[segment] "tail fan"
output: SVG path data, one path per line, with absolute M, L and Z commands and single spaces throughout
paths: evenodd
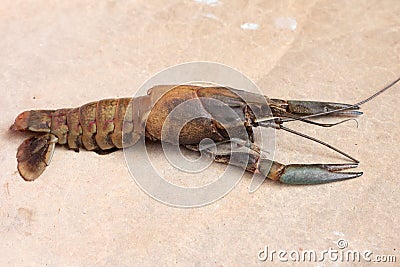
M 40 176 L 48 165 L 49 165 L 52 158 L 57 141 L 57 137 L 51 134 L 47 134 L 36 137 L 31 137 L 27 139 L 19 146 L 18 151 L 16 156 L 18 163 L 18 170 L 21 176 L 27 181 L 33 181 Z

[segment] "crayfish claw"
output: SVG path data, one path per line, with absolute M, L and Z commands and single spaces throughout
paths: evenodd
M 356 178 L 362 175 L 362 172 L 336 172 L 338 171 L 353 168 L 355 168 L 359 165 L 355 163 L 351 163 L 349 164 L 308 164 L 310 165 L 303 164 L 299 164 L 287 165 L 282 172 L 279 179 L 280 182 L 288 184 L 319 184 L 332 182 Z
M 337 112 L 332 113 L 332 115 L 353 116 L 357 116 L 363 114 L 362 112 L 358 111 L 359 107 L 360 106 L 356 106 L 349 104 L 338 103 L 332 102 L 308 101 L 294 100 L 288 100 L 288 112 L 299 115 L 310 115 L 319 113 L 323 114 L 327 112 L 332 112 L 338 110 Z

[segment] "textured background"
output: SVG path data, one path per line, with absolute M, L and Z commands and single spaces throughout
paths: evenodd
M 399 216 L 400 189 L 398 180 L 399 166 L 399 85 L 363 107 L 364 114 L 359 120 L 359 128 L 350 122 L 330 129 L 298 124 L 293 127 L 346 150 L 361 161 L 360 170 L 366 172 L 361 178 L 344 182 L 313 186 L 287 186 L 267 181 L 253 195 L 247 192 L 251 177 L 247 174 L 232 192 L 216 203 L 198 209 L 182 209 L 165 206 L 144 194 L 129 176 L 121 151 L 106 156 L 84 151 L 77 153 L 58 147 L 51 165 L 37 181 L 30 183 L 23 181 L 17 173 L 15 153 L 24 136 L 9 134 L 8 129 L 18 112 L 26 109 L 72 107 L 103 98 L 132 95 L 147 78 L 166 67 L 188 61 L 207 60 L 229 65 L 248 75 L 269 97 L 320 100 L 354 103 L 365 98 L 400 75 L 400 1 L 226 1 L 222 0 L 164 1 L 10 1 L 0 1 L 0 74 L 1 102 L 0 141 L 2 149 L 0 156 L 1 177 L 0 184 L 0 265 L 128 265 L 158 262 L 183 265 L 207 263 L 212 265 L 257 264 L 257 252 L 266 245 L 271 249 L 300 250 L 309 249 L 322 250 L 336 247 L 335 242 L 340 238 L 347 240 L 351 249 L 370 250 L 377 254 L 395 254 L 400 261 Z M 314 143 L 280 132 L 278 136 L 277 159 L 283 162 L 343 162 L 343 158 Z M 211 167 L 218 173 L 225 167 L 216 164 Z M 183 181 L 186 173 L 176 173 Z

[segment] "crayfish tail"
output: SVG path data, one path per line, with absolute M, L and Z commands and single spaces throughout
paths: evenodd
M 58 140 L 56 136 L 51 134 L 47 134 L 37 137 L 31 137 L 27 139 L 19 146 L 18 151 L 16 156 L 18 163 L 18 170 L 23 179 L 27 181 L 33 181 L 39 177 L 44 171 L 47 166 L 49 165 L 54 152 L 55 146 Z

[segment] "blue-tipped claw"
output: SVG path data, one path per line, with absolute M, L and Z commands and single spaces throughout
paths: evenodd
M 286 166 L 283 171 L 280 177 L 280 182 L 288 184 L 319 184 L 332 182 L 355 178 L 359 177 L 364 173 L 360 172 L 337 172 L 339 171 L 352 168 L 355 168 L 359 165 L 351 163 L 352 164 L 311 164 L 307 165 L 303 164 L 295 164 Z
M 335 110 L 340 110 L 331 114 L 333 115 L 352 116 L 362 115 L 362 112 L 358 111 L 359 107 L 354 105 L 339 103 L 330 102 L 310 101 L 288 100 L 288 111 L 294 114 L 309 115 L 322 113 L 327 112 L 331 112 Z

